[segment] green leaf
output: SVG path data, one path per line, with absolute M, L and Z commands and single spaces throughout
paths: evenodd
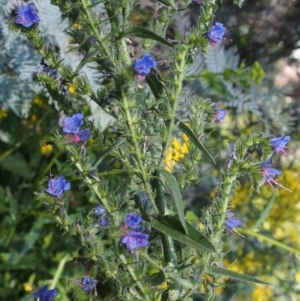
M 186 235 L 182 226 L 179 220 L 175 217 L 170 216 L 166 216 L 162 219 L 156 219 L 152 220 L 150 224 L 152 227 L 169 236 L 175 240 L 198 250 L 210 253 L 215 253 L 216 251 L 214 247 L 203 235 L 193 228 L 190 224 L 186 223 L 187 228 L 190 235 Z
M 173 175 L 167 171 L 162 169 L 159 170 L 159 171 L 161 175 L 162 175 L 166 182 L 167 187 L 168 187 L 171 194 L 175 203 L 176 209 L 181 223 L 185 231 L 185 233 L 188 233 L 184 213 L 183 202 L 179 185 L 177 181 Z
M 215 266 L 213 266 L 210 268 L 210 272 L 213 274 L 215 274 L 230 277 L 243 282 L 259 283 L 260 284 L 272 285 L 271 283 L 265 282 L 251 276 L 242 274 L 219 267 Z
M 163 91 L 164 86 L 160 77 L 157 71 L 155 75 L 150 75 L 146 76 L 146 81 L 150 88 L 153 93 L 154 97 L 157 99 L 159 99 Z
M 28 252 L 33 246 L 36 241 L 39 237 L 43 227 L 45 219 L 40 218 L 36 220 L 27 237 L 23 245 L 21 252 L 20 251 L 21 255 L 22 256 Z
M 119 34 L 119 36 L 117 36 L 116 40 L 118 40 L 126 36 L 131 35 L 137 36 L 143 38 L 151 39 L 166 45 L 172 47 L 174 46 L 164 38 L 149 30 L 143 27 L 137 26 L 132 26 L 127 29 Z
M 31 175 L 30 174 L 30 169 L 28 164 L 22 155 L 18 154 L 14 155 L 11 155 L 6 158 L 4 159 L 6 160 L 1 161 L 0 165 L 3 169 L 8 171 L 12 173 L 23 177 L 27 179 L 30 179 Z
M 99 164 L 115 149 L 117 148 L 127 140 L 124 139 L 120 139 L 120 140 L 116 142 L 116 143 L 112 145 L 104 151 L 101 155 L 95 162 L 92 166 L 91 169 L 92 170 L 96 169 Z
M 158 0 L 156 1 L 166 5 L 167 6 L 172 6 L 172 5 L 169 1 L 165 0 Z
M 173 273 L 168 273 L 169 276 L 180 285 L 183 287 L 187 288 L 188 289 L 193 289 L 194 287 L 194 285 L 189 281 L 178 276 L 177 274 Z
M 76 73 L 80 71 L 86 63 L 88 63 L 91 59 L 98 51 L 98 49 L 89 49 L 89 50 L 85 55 L 77 67 L 74 73 Z
M 179 128 L 188 136 L 191 141 L 212 163 L 216 164 L 215 160 L 213 158 L 204 146 L 199 140 L 193 130 L 191 129 L 186 125 L 178 119 L 177 118 L 175 119 Z
M 166 278 L 163 272 L 161 272 L 163 271 L 159 272 L 155 274 L 150 277 L 150 285 L 153 286 L 158 286 L 162 284 L 166 281 Z
M 187 79 L 189 79 L 200 78 L 204 84 L 214 91 L 221 95 L 230 98 L 234 98 L 228 90 L 225 84 L 221 78 L 216 74 L 213 72 L 209 70 L 204 69 L 197 75 L 192 75 L 187 77 Z

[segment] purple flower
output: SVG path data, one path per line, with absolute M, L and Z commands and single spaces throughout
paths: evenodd
M 96 287 L 96 285 L 98 281 L 94 279 L 92 279 L 88 276 L 84 276 L 81 280 L 81 285 L 83 290 L 88 291 L 93 291 Z
M 94 209 L 94 215 L 97 217 L 102 216 L 102 215 L 106 210 L 106 209 L 98 204 L 97 204 L 95 208 Z M 108 218 L 109 217 L 105 216 L 99 220 L 98 225 L 101 226 L 108 226 Z
M 40 21 L 40 19 L 35 10 L 34 5 L 33 3 L 29 3 L 28 5 L 18 7 L 16 20 L 15 21 L 16 24 L 19 24 L 26 28 L 28 28 L 36 24 Z
M 83 122 L 83 114 L 79 113 L 77 113 L 70 117 L 64 117 L 62 122 L 63 130 L 64 133 L 73 134 L 78 134 L 80 130 L 80 128 Z
M 55 68 L 51 68 L 48 70 L 48 74 L 51 78 L 52 77 L 56 78 L 58 74 L 57 70 Z
M 273 179 L 277 176 L 278 176 L 282 174 L 281 171 L 278 170 L 270 167 L 267 167 L 268 165 L 265 167 L 263 167 L 262 171 L 261 169 L 261 174 L 262 174 L 266 182 L 273 188 L 274 188 L 273 184 L 280 185 Z
M 223 35 L 224 35 L 226 31 L 226 27 L 221 23 L 216 22 L 214 26 L 210 29 L 208 33 L 208 37 L 210 41 L 210 44 L 214 46 L 216 43 L 224 41 L 223 40 Z
M 152 209 L 152 206 L 149 200 L 149 197 L 147 192 L 142 192 L 140 193 L 140 197 L 143 207 L 145 208 L 143 209 L 150 210 Z
M 50 301 L 54 300 L 54 298 L 58 295 L 55 289 L 49 290 L 48 289 L 48 285 L 44 285 L 46 286 L 41 287 L 38 291 L 34 293 L 34 296 L 41 301 Z
M 225 224 L 230 232 L 236 232 L 234 228 L 236 227 L 240 227 L 242 224 L 242 220 L 240 218 L 236 218 L 233 212 L 228 212 L 227 211 L 226 216 Z
M 60 177 L 52 179 L 50 179 L 48 183 L 48 187 L 45 191 L 49 194 L 53 195 L 54 196 L 58 196 L 62 195 L 64 191 L 69 190 L 71 186 L 69 182 L 68 183 L 64 176 L 60 176 Z
M 279 137 L 270 139 L 271 145 L 274 151 L 278 154 L 282 155 L 286 153 L 286 144 L 290 141 L 291 137 L 289 136 L 287 136 L 283 137 Z
M 99 220 L 98 225 L 102 227 L 107 227 L 109 225 L 109 221 L 107 216 L 103 217 L 103 218 Z
M 148 244 L 148 235 L 144 233 L 133 231 L 131 231 L 127 233 L 126 234 L 122 239 L 121 242 L 126 246 L 128 250 L 132 251 L 137 248 L 142 248 L 147 246 Z
M 155 61 L 152 57 L 150 53 L 146 54 L 140 59 L 135 60 L 134 69 L 138 74 L 139 75 L 145 76 L 147 75 L 151 72 L 151 68 L 153 68 L 156 66 L 156 62 Z
M 85 129 L 79 132 L 78 136 L 79 136 L 80 141 L 85 141 L 89 139 L 90 137 L 90 129 L 86 128 L 88 129 Z
M 98 217 L 102 215 L 106 210 L 103 206 L 101 206 L 98 204 L 97 204 L 94 209 L 94 211 L 93 211 L 95 216 Z
M 127 214 L 125 218 L 125 223 L 127 227 L 131 228 L 136 230 L 142 226 L 139 226 L 140 222 L 141 224 L 142 218 L 140 216 L 132 212 L 131 212 Z
M 224 122 L 223 121 L 227 113 L 227 111 L 218 107 L 216 107 L 215 110 L 214 121 L 222 123 L 220 122 Z

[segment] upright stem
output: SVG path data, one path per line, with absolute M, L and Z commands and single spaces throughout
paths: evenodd
M 149 185 L 145 169 L 143 164 L 141 151 L 137 141 L 135 130 L 133 126 L 132 118 L 131 116 L 129 107 L 128 102 L 125 96 L 123 94 L 121 100 L 126 117 L 126 119 L 128 127 L 131 137 L 135 151 L 136 158 L 140 172 L 145 190 L 148 193 L 149 199 L 154 210 L 157 215 L 159 213 L 151 193 L 150 183 Z
M 177 60 L 178 61 L 174 63 L 174 72 L 173 85 L 175 86 L 175 90 L 172 94 L 170 98 L 171 106 L 171 113 L 168 117 L 167 129 L 167 133 L 165 142 L 163 146 L 162 153 L 158 164 L 158 168 L 162 163 L 165 157 L 166 153 L 172 142 L 171 139 L 172 132 L 174 125 L 175 116 L 177 107 L 178 99 L 180 93 L 182 88 L 182 83 L 184 79 L 185 70 L 186 64 L 186 59 L 187 49 L 184 44 L 183 46 L 177 49 L 175 56 Z

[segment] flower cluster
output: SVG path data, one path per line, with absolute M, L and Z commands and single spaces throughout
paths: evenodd
M 189 139 L 187 135 L 183 133 L 182 138 L 182 143 L 176 138 L 175 137 L 172 144 L 168 150 L 164 161 L 166 165 L 166 170 L 170 171 L 171 172 L 174 168 L 177 162 L 178 162 L 183 159 L 188 152 L 189 152 L 188 143 Z
M 62 123 L 63 128 L 63 132 L 68 134 L 67 138 L 68 137 L 71 137 L 71 142 L 75 142 L 84 141 L 88 140 L 90 136 L 90 130 L 89 128 L 82 130 L 80 130 L 81 127 L 83 123 L 83 114 L 79 113 L 76 113 L 70 117 L 68 116 L 63 118 Z
M 44 285 L 46 286 L 41 287 L 38 291 L 33 293 L 34 296 L 40 301 L 51 301 L 55 299 L 57 295 L 58 295 L 56 290 L 54 289 L 50 290 L 48 289 L 48 285 Z
M 143 229 L 143 227 L 139 224 L 142 222 L 142 218 L 138 215 L 134 213 L 131 212 L 126 215 L 125 220 L 125 224 L 123 228 L 121 229 L 124 231 L 125 235 L 123 235 L 123 237 L 121 241 L 126 246 L 128 250 L 132 251 L 138 248 L 142 248 L 147 246 L 149 242 L 148 241 L 148 235 L 144 233 L 142 233 Z
M 17 7 L 17 16 L 15 20 L 15 23 L 21 25 L 26 28 L 28 28 L 32 26 L 32 25 L 36 25 L 40 20 L 40 19 L 35 10 L 34 5 L 33 3 L 30 3 L 25 6 L 21 6 Z

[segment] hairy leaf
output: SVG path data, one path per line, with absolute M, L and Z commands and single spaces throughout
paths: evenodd
M 186 235 L 182 226 L 179 220 L 175 217 L 170 216 L 166 216 L 162 219 L 156 219 L 151 221 L 150 225 L 154 228 L 169 236 L 175 240 L 180 242 L 191 247 L 201 251 L 212 253 L 216 252 L 214 246 L 200 233 L 187 223 L 186 224 L 190 235 Z
M 181 223 L 186 233 L 188 233 L 188 232 L 185 219 L 184 214 L 183 202 L 179 185 L 177 181 L 173 175 L 167 171 L 162 169 L 158 171 L 160 172 L 160 173 L 164 178 L 175 203 L 176 209 Z
M 126 36 L 131 35 L 137 36 L 143 38 L 151 39 L 166 45 L 172 47 L 174 46 L 164 38 L 149 30 L 145 28 L 138 26 L 133 26 L 131 27 L 130 27 L 121 33 L 120 33 L 116 39 L 117 40 L 118 40 Z

